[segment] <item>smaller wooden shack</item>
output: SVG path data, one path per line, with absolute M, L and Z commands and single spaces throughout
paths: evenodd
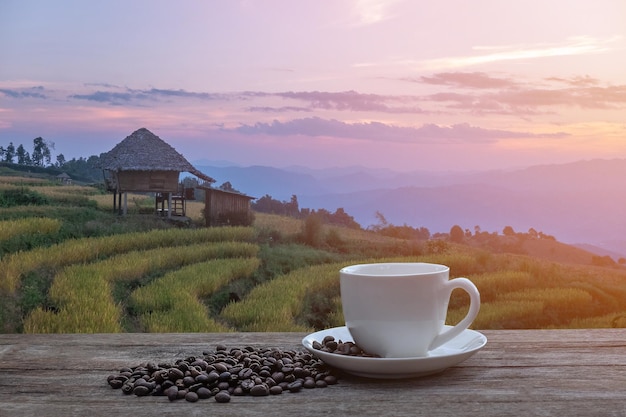
M 250 206 L 250 202 L 256 198 L 238 192 L 230 191 L 209 187 L 200 186 L 205 192 L 205 213 L 204 211 L 205 222 L 207 227 L 216 226 L 224 226 L 226 225 L 237 226 L 241 225 L 246 226 L 252 224 L 252 215 Z

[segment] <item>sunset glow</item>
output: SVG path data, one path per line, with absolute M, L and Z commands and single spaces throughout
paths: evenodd
M 239 165 L 308 166 L 313 168 L 356 165 L 404 170 L 469 170 L 515 167 L 598 158 L 626 158 L 626 2 L 615 0 L 494 1 L 490 0 L 423 2 L 409 0 L 271 1 L 204 1 L 154 2 L 150 0 L 94 2 L 30 0 L 5 0 L 0 3 L 0 146 L 23 144 L 28 149 L 36 136 L 55 143 L 54 155 L 61 153 L 68 159 L 104 153 L 138 128 L 147 127 L 191 160 L 227 160 Z

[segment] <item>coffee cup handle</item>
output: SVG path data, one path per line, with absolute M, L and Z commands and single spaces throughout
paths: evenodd
M 430 345 L 428 350 L 432 350 L 446 343 L 461 333 L 468 328 L 477 316 L 480 308 L 480 295 L 475 285 L 468 278 L 455 278 L 446 282 L 446 284 L 449 288 L 449 296 L 451 296 L 452 290 L 457 288 L 462 289 L 467 292 L 470 297 L 470 306 L 467 315 L 458 323 L 453 327 L 437 335 Z

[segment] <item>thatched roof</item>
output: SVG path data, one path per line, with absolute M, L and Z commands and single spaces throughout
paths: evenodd
M 115 146 L 111 151 L 104 153 L 100 155 L 100 164 L 102 169 L 113 171 L 124 171 L 128 170 L 137 171 L 169 171 L 188 172 L 212 184 L 215 180 L 199 171 L 194 167 L 179 153 L 174 148 L 145 128 L 140 128 Z

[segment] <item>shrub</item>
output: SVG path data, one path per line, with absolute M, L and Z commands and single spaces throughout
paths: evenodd
M 38 193 L 26 188 L 8 188 L 0 192 L 0 207 L 11 207 L 23 205 L 45 205 L 49 203 L 48 198 Z
M 302 234 L 301 234 L 303 243 L 304 243 L 310 246 L 317 247 L 321 246 L 324 237 L 323 232 L 323 223 L 321 217 L 314 213 L 306 217 L 303 225 Z

